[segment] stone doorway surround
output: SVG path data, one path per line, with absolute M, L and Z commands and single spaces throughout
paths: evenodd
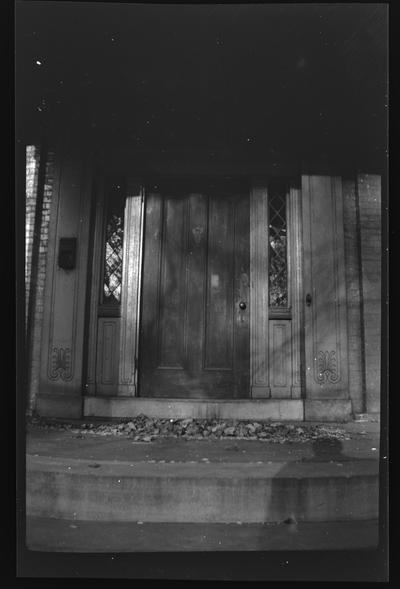
M 351 413 L 351 402 L 344 398 L 306 399 L 304 393 L 306 376 L 301 374 L 301 367 L 304 363 L 304 349 L 302 343 L 304 338 L 302 288 L 303 273 L 302 246 L 302 190 L 292 182 L 287 194 L 288 238 L 288 272 L 290 283 L 290 297 L 291 319 L 268 316 L 268 265 L 265 260 L 269 245 L 268 238 L 268 179 L 253 179 L 250 196 L 250 400 L 207 400 L 149 399 L 141 398 L 138 386 L 138 357 L 140 313 L 140 288 L 142 267 L 145 188 L 135 178 L 128 181 L 125 214 L 126 226 L 123 279 L 125 286 L 123 291 L 120 323 L 115 330 L 119 337 L 119 375 L 115 393 L 111 395 L 96 394 L 96 369 L 92 362 L 92 380 L 88 379 L 88 394 L 84 398 L 83 411 L 85 416 L 127 417 L 143 413 L 157 417 L 173 417 L 181 416 L 199 418 L 207 416 L 227 418 L 289 420 L 317 419 L 339 421 L 348 419 Z M 287 346 L 274 347 L 282 353 L 281 359 L 272 354 L 276 332 Z M 103 211 L 99 207 L 97 227 L 101 226 L 100 221 Z M 97 329 L 94 325 L 97 318 L 93 318 L 91 322 L 93 333 Z M 308 181 L 303 179 L 303 191 Z M 96 246 L 97 253 L 102 250 Z
M 120 333 L 117 351 L 119 355 L 118 383 L 109 394 L 96 395 L 95 384 L 96 379 L 94 358 L 98 353 L 98 346 L 89 346 L 86 356 L 77 352 L 85 346 L 84 339 L 96 341 L 99 324 L 94 302 L 98 291 L 98 267 L 101 250 L 96 246 L 102 230 L 99 222 L 95 223 L 92 238 L 81 222 L 89 218 L 90 204 L 98 221 L 104 217 L 101 200 L 97 198 L 101 188 L 101 181 L 97 194 L 90 202 L 91 180 L 83 161 L 80 168 L 73 167 L 71 155 L 71 167 L 66 166 L 58 195 L 53 204 L 55 213 L 50 230 L 50 239 L 56 245 L 61 235 L 78 232 L 78 260 L 76 269 L 66 273 L 57 267 L 57 247 L 50 256 L 53 270 L 52 285 L 46 289 L 50 310 L 44 325 L 45 338 L 52 334 L 53 342 L 48 348 L 50 355 L 48 361 L 43 363 L 41 393 L 38 398 L 37 409 L 40 415 L 74 417 L 85 416 L 124 417 L 142 413 L 161 417 L 173 414 L 197 417 L 205 415 L 229 417 L 289 420 L 317 419 L 322 420 L 347 420 L 351 414 L 351 402 L 348 396 L 321 398 L 315 395 L 311 400 L 304 392 L 305 386 L 300 367 L 304 361 L 302 345 L 304 302 L 302 298 L 302 229 L 301 224 L 302 190 L 292 185 L 288 199 L 288 214 L 292 229 L 289 242 L 290 260 L 297 260 L 290 274 L 292 283 L 293 332 L 289 338 L 293 342 L 290 393 L 279 397 L 271 384 L 269 369 L 269 341 L 271 334 L 265 312 L 269 294 L 265 286 L 268 282 L 265 254 L 268 249 L 267 222 L 267 179 L 254 179 L 250 197 L 250 252 L 251 296 L 250 301 L 251 401 L 193 401 L 166 399 L 141 399 L 137 386 L 137 367 L 140 281 L 141 273 L 144 193 L 142 184 L 135 178 L 128 180 L 125 213 L 127 232 L 124 249 L 123 279 L 128 287 L 122 301 L 119 325 L 116 330 L 108 325 L 110 332 Z M 62 312 L 62 288 L 73 278 L 75 296 L 71 309 L 72 327 L 71 342 L 55 342 L 63 330 L 57 328 L 58 323 L 68 322 L 66 314 Z M 81 190 L 75 192 L 73 204 L 62 195 L 63 182 L 68 184 L 68 197 L 72 179 Z M 85 288 L 91 285 L 88 305 L 86 299 Z

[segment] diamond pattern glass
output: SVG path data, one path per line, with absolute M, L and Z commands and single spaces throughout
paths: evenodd
M 119 304 L 121 300 L 122 266 L 123 244 L 123 221 L 122 216 L 112 213 L 108 219 L 106 228 L 105 245 L 105 259 L 104 274 L 103 295 L 104 303 Z
M 286 210 L 286 194 L 273 193 L 269 199 L 269 307 L 288 307 L 287 264 L 287 233 Z

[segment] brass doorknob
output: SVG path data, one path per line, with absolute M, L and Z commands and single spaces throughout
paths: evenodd
M 246 308 L 246 303 L 242 301 L 239 304 L 239 308 L 243 310 L 247 309 Z

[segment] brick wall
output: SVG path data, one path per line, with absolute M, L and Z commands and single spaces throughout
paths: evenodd
M 28 314 L 29 301 L 31 281 L 32 252 L 35 220 L 37 191 L 39 163 L 40 159 L 38 146 L 31 145 L 26 147 L 26 212 L 25 259 L 25 293 L 26 291 L 25 307 L 26 319 Z
M 381 331 L 381 181 L 379 175 L 358 174 L 357 179 L 357 196 L 359 208 L 360 230 L 361 275 L 363 310 L 363 323 L 365 346 L 366 403 L 368 412 L 376 412 L 380 411 Z
M 44 179 L 42 207 L 38 212 L 38 204 L 41 200 L 38 193 L 41 188 L 39 182 L 40 151 L 37 146 L 27 146 L 26 153 L 26 259 L 25 263 L 26 291 L 26 323 L 29 340 L 27 343 L 29 363 L 28 370 L 28 399 L 27 410 L 29 414 L 34 410 L 36 397 L 39 387 L 39 378 L 45 280 L 46 280 L 46 263 L 48 244 L 51 204 L 53 192 L 54 176 L 54 152 L 49 150 L 47 153 Z M 35 219 L 39 230 L 35 236 Z

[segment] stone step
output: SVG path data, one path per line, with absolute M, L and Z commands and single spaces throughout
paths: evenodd
M 27 512 L 28 516 L 73 519 L 92 521 L 226 523 L 232 522 L 255 523 L 278 522 L 291 518 L 299 522 L 370 520 L 378 518 L 378 461 L 369 459 L 339 462 L 283 462 L 263 463 L 149 462 L 97 461 L 72 458 L 59 458 L 27 455 Z
M 377 548 L 379 538 L 379 529 L 377 520 L 356 520 L 336 522 L 306 522 L 295 525 L 268 523 L 237 524 L 233 523 L 200 523 L 114 522 L 71 520 L 50 518 L 28 517 L 26 528 L 26 544 L 29 550 L 49 552 L 154 552 L 231 551 L 261 551 L 348 550 Z

